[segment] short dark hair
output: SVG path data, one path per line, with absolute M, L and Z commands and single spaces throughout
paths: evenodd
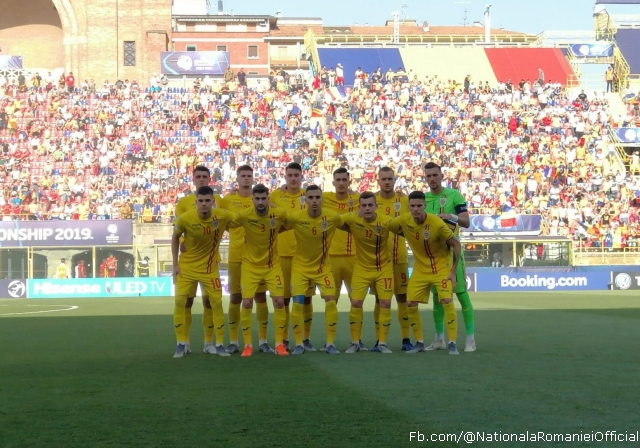
M 441 172 L 441 167 L 437 164 L 433 162 L 428 162 L 424 164 L 423 168 L 424 170 L 431 169 L 438 169 L 439 172 Z
M 205 166 L 203 165 L 197 165 L 193 170 L 193 172 L 194 176 L 196 172 L 200 171 L 205 172 L 210 176 L 211 174 L 210 170 Z
M 269 194 L 269 190 L 266 186 L 262 184 L 257 184 L 259 185 L 255 185 L 252 190 L 252 195 L 261 194 Z
M 209 186 L 202 186 L 198 188 L 196 194 L 199 195 L 213 195 L 214 193 L 213 189 Z
M 395 173 L 393 169 L 390 167 L 386 166 L 379 169 L 378 173 L 385 172 L 390 172 L 395 175 Z
M 305 193 L 311 191 L 320 191 L 321 194 L 322 192 L 322 191 L 320 187 L 316 185 L 310 185 L 306 187 L 306 189 Z
M 300 171 L 301 174 L 302 172 L 302 168 L 300 164 L 296 162 L 292 162 L 286 165 L 285 174 L 287 170 L 292 169 Z
M 375 195 L 373 192 L 369 191 L 364 191 L 366 192 L 362 192 L 359 197 L 359 203 L 364 199 L 374 198 L 375 200 Z
M 340 167 L 333 172 L 333 176 L 335 179 L 335 175 L 340 174 L 347 174 L 347 177 L 350 178 L 350 175 L 347 169 L 343 167 Z
M 243 171 L 250 171 L 253 173 L 254 171 L 252 167 L 248 165 L 243 165 L 239 167 L 238 167 L 236 171 L 237 176 L 238 175 Z
M 408 200 L 417 199 L 421 199 L 419 200 L 425 201 L 425 194 L 421 191 L 412 191 L 408 196 Z

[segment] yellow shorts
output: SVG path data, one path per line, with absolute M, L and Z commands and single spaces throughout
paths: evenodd
M 296 271 L 298 270 L 292 270 L 291 287 L 291 293 L 293 297 L 304 294 L 307 297 L 313 296 L 317 284 L 322 297 L 335 296 L 335 292 L 336 290 L 333 276 L 331 272 L 319 273 Z M 309 291 L 313 293 L 309 295 Z
M 401 263 L 393 266 L 394 278 L 394 294 L 407 294 L 407 290 L 409 278 L 408 269 L 408 263 Z
M 187 271 L 183 271 L 176 277 L 175 288 L 175 296 L 178 297 L 182 296 L 184 297 L 191 298 L 195 297 L 197 289 L 198 283 L 200 283 L 203 297 L 207 297 L 211 300 L 222 300 L 222 289 L 218 271 L 216 268 L 215 272 L 210 273 L 198 274 Z
M 340 296 L 340 291 L 343 283 L 344 283 L 349 293 L 351 292 L 351 279 L 353 275 L 354 265 L 354 256 L 331 256 L 330 260 L 336 291 L 336 295 Z
M 414 270 L 409 280 L 407 291 L 407 300 L 411 302 L 428 303 L 430 292 L 432 287 L 436 290 L 439 300 L 451 298 L 453 294 L 453 285 L 451 281 L 447 279 L 447 276 L 440 275 L 436 276 Z
M 392 264 L 380 271 L 367 271 L 355 268 L 354 270 L 351 282 L 352 287 L 351 292 L 351 299 L 363 301 L 366 296 L 370 286 L 377 291 L 377 295 L 380 300 L 390 300 L 393 295 L 393 276 Z
M 280 261 L 285 285 L 292 285 L 292 271 L 293 257 L 280 257 Z M 290 286 L 289 288 L 285 288 L 284 297 L 286 299 L 292 298 L 292 289 Z M 315 293 L 315 287 L 310 287 L 305 293 L 305 297 L 312 297 Z
M 272 297 L 282 297 L 286 288 L 285 287 L 284 277 L 280 265 L 273 268 L 263 268 L 252 266 L 244 262 L 241 267 L 241 291 L 243 299 L 253 299 L 261 283 L 265 284 Z
M 228 262 L 228 281 L 230 294 L 241 294 L 241 267 L 242 263 L 238 262 Z M 262 293 L 266 292 L 266 285 L 263 283 L 258 286 L 256 293 Z

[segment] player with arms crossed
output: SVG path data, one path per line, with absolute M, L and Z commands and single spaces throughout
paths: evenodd
M 305 209 L 305 202 L 306 198 L 303 189 L 301 189 L 302 175 L 302 168 L 300 164 L 293 162 L 287 165 L 285 171 L 285 178 L 286 184 L 283 188 L 274 190 L 270 196 L 270 200 L 276 207 L 281 208 L 289 214 Z M 288 286 L 291 284 L 291 277 L 292 261 L 296 251 L 296 240 L 289 235 L 278 235 L 278 250 L 280 254 L 284 281 L 286 286 L 284 294 L 284 300 L 286 316 L 286 326 L 284 340 L 285 348 L 289 349 L 289 328 L 290 312 L 291 292 Z M 309 341 L 313 316 L 313 309 L 311 297 L 315 291 L 310 291 L 305 297 L 303 308 L 304 322 L 304 346 L 306 351 L 316 351 Z
M 208 326 L 215 327 L 215 346 L 209 345 L 203 350 L 207 353 L 228 356 L 223 347 L 225 317 L 222 307 L 222 291 L 216 259 L 221 238 L 227 227 L 237 226 L 233 219 L 235 215 L 225 210 L 212 208 L 213 202 L 213 190 L 206 185 L 197 189 L 197 209 L 188 211 L 176 219 L 171 244 L 175 290 L 174 324 L 177 342 L 175 358 L 183 357 L 188 354 L 189 336 L 188 317 L 192 313 L 187 301 L 199 283 L 212 308 L 212 322 L 204 322 Z M 181 238 L 185 238 L 183 242 L 185 249 L 179 256 Z
M 204 352 L 206 353 L 208 347 L 212 345 L 212 341 L 214 330 L 212 324 L 212 308 L 208 297 L 203 293 L 202 299 L 203 307 L 202 322 L 204 333 Z M 194 167 L 192 175 L 194 188 L 196 192 L 200 187 L 209 185 L 210 181 L 210 170 L 202 165 Z M 177 218 L 188 211 L 197 209 L 197 194 L 194 193 L 181 198 L 176 205 L 175 216 Z M 189 293 L 187 300 L 187 308 L 192 308 L 197 289 L 197 283 L 193 291 Z M 221 199 L 219 195 L 213 193 L 213 201 L 212 208 L 218 208 Z M 192 322 L 192 316 L 190 310 L 187 314 L 187 334 L 189 334 Z M 219 252 L 216 256 L 215 262 L 218 263 L 220 259 Z M 181 248 L 182 252 L 186 249 L 182 243 Z M 190 343 L 187 347 L 188 352 L 190 352 Z
M 425 213 L 425 194 L 419 191 L 414 191 L 408 196 L 410 212 L 393 219 L 389 225 L 389 230 L 394 233 L 404 235 L 414 254 L 415 263 L 408 287 L 408 300 L 409 320 L 417 341 L 413 348 L 407 353 L 417 353 L 425 350 L 422 331 L 421 321 L 418 308 L 419 303 L 428 303 L 430 291 L 434 287 L 438 295 L 434 295 L 434 300 L 440 300 L 444 309 L 449 341 L 448 348 L 451 355 L 459 355 L 456 344 L 457 324 L 456 312 L 452 298 L 453 285 L 456 280 L 456 270 L 460 256 L 461 246 L 454 234 L 444 221 L 436 216 Z
M 360 342 L 362 334 L 363 314 L 362 306 L 370 286 L 374 284 L 380 303 L 379 336 L 378 352 L 387 354 L 393 352 L 385 345 L 391 321 L 391 300 L 393 293 L 393 267 L 388 245 L 389 233 L 387 227 L 390 219 L 376 214 L 376 195 L 371 192 L 362 192 L 359 197 L 359 212 L 346 214 L 342 216 L 344 224 L 341 229 L 350 232 L 353 236 L 356 248 L 356 261 L 352 278 L 351 303 L 349 319 L 352 343 L 345 353 L 354 353 L 360 351 Z
M 305 190 L 306 202 L 306 210 L 302 210 L 290 215 L 284 227 L 293 230 L 297 244 L 297 250 L 293 258 L 293 263 L 291 279 L 291 291 L 293 302 L 291 321 L 296 347 L 292 355 L 302 355 L 305 351 L 303 327 L 304 325 L 303 306 L 305 295 L 310 289 L 314 290 L 317 285 L 325 302 L 325 322 L 327 338 L 325 349 L 328 354 L 340 354 L 334 345 L 338 319 L 335 285 L 330 262 L 330 246 L 336 230 L 342 223 L 341 217 L 336 213 L 322 209 L 322 191 L 318 186 L 312 185 Z
M 246 357 L 252 355 L 252 317 L 253 299 L 260 285 L 264 282 L 272 298 L 274 309 L 275 343 L 275 353 L 282 356 L 289 355 L 283 344 L 283 339 L 286 326 L 286 316 L 283 297 L 285 288 L 284 278 L 282 273 L 280 257 L 278 253 L 277 238 L 282 226 L 287 221 L 287 214 L 283 209 L 269 206 L 269 189 L 265 186 L 260 184 L 253 187 L 252 194 L 253 207 L 245 210 L 238 215 L 238 222 L 244 227 L 246 244 L 242 255 L 241 278 L 242 307 L 240 320 L 245 347 L 241 356 Z
M 350 294 L 351 289 L 351 280 L 355 263 L 355 257 L 356 249 L 353 240 L 353 236 L 347 232 L 340 231 L 335 233 L 331 244 L 329 253 L 336 291 L 336 300 L 338 300 L 343 283 Z M 333 185 L 336 192 L 323 192 L 323 209 L 335 212 L 339 215 L 358 211 L 359 207 L 358 202 L 359 198 L 359 194 L 351 191 L 350 188 L 351 181 L 349 171 L 345 168 L 341 167 L 336 169 L 333 173 Z M 360 340 L 360 350 L 364 351 L 368 350 Z
M 402 350 L 407 351 L 412 349 L 410 338 L 410 328 L 407 304 L 408 266 L 408 253 L 405 239 L 398 235 L 392 235 L 389 239 L 389 248 L 392 259 L 394 275 L 394 292 L 397 304 L 397 315 L 401 331 L 402 343 Z M 395 192 L 395 173 L 391 167 L 381 167 L 378 173 L 378 183 L 380 190 L 376 193 L 377 213 L 392 218 L 408 212 L 408 201 L 406 196 L 401 196 Z M 380 307 L 377 297 L 374 312 L 374 319 L 377 337 L 380 328 L 379 321 Z M 377 342 L 372 351 L 377 351 Z
M 428 162 L 423 167 L 426 182 L 430 189 L 426 194 L 426 213 L 434 214 L 444 220 L 455 233 L 459 237 L 459 227 L 469 228 L 470 220 L 466 201 L 458 190 L 442 187 L 443 175 L 440 166 L 432 162 Z M 467 335 L 464 352 L 474 352 L 476 348 L 474 333 L 474 310 L 467 289 L 464 256 L 463 252 L 457 267 L 457 279 L 454 290 L 460 304 Z M 444 324 L 445 316 L 444 310 L 437 298 L 437 291 L 433 290 L 434 294 L 433 317 L 436 330 L 435 340 L 425 349 L 430 350 L 437 350 L 446 348 L 444 338 Z
M 230 343 L 226 350 L 229 354 L 239 353 L 239 343 L 240 307 L 242 303 L 241 284 L 241 264 L 245 243 L 245 233 L 244 226 L 229 230 L 230 241 L 229 239 L 228 266 L 230 298 L 228 310 L 228 324 L 230 336 Z M 253 169 L 246 164 L 237 168 L 237 190 L 230 193 L 223 197 L 220 203 L 221 207 L 236 214 L 253 207 L 252 196 L 252 189 L 254 182 L 254 176 Z M 258 287 L 255 298 L 256 306 L 256 317 L 259 327 L 259 350 L 265 353 L 272 353 L 273 349 L 269 345 L 267 339 L 267 332 L 269 312 L 266 300 L 266 287 L 262 284 Z

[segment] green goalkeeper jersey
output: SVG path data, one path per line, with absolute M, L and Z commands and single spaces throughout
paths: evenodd
M 428 191 L 425 193 L 426 201 L 426 205 L 425 212 L 431 214 L 449 214 L 458 215 L 461 213 L 468 212 L 467 204 L 461 193 L 457 190 L 449 188 L 444 188 L 440 194 L 435 195 Z M 459 237 L 459 228 L 455 223 L 444 221 L 451 226 L 456 228 L 455 231 L 455 235 Z

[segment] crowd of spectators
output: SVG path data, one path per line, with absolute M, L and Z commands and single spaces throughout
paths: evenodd
M 447 185 L 460 189 L 475 214 L 499 215 L 506 211 L 544 215 L 544 233 L 578 238 L 586 245 L 625 247 L 627 238 L 639 235 L 640 182 L 625 171 L 607 141 L 608 128 L 634 121 L 633 105 L 628 117 L 611 117 L 604 94 L 592 92 L 572 96 L 558 83 L 523 80 L 492 85 L 469 76 L 462 81 L 416 76 L 410 71 L 357 73 L 356 88 L 344 88 L 337 97 L 325 88 L 344 84 L 342 68 L 326 70 L 311 80 L 302 72 L 272 72 L 268 79 L 253 82 L 249 88 L 244 71 L 225 73 L 224 79 L 198 78 L 191 87 L 170 87 L 166 79 L 155 76 L 143 85 L 134 80 L 98 83 L 91 80 L 77 82 L 70 73 L 59 77 L 32 75 L 15 80 L 0 79 L 0 213 L 3 219 L 140 219 L 145 222 L 170 222 L 177 199 L 191 192 L 191 167 L 202 163 L 212 170 L 212 187 L 221 195 L 231 190 L 237 165 L 246 164 L 256 167 L 256 180 L 273 188 L 283 184 L 283 167 L 293 160 L 304 166 L 305 183 L 331 188 L 331 172 L 342 165 L 351 170 L 355 190 L 376 190 L 376 170 L 389 165 L 397 172 L 397 189 L 406 192 L 425 188 L 420 165 L 432 160 L 444 168 Z M 629 172 L 640 164 L 635 153 Z

